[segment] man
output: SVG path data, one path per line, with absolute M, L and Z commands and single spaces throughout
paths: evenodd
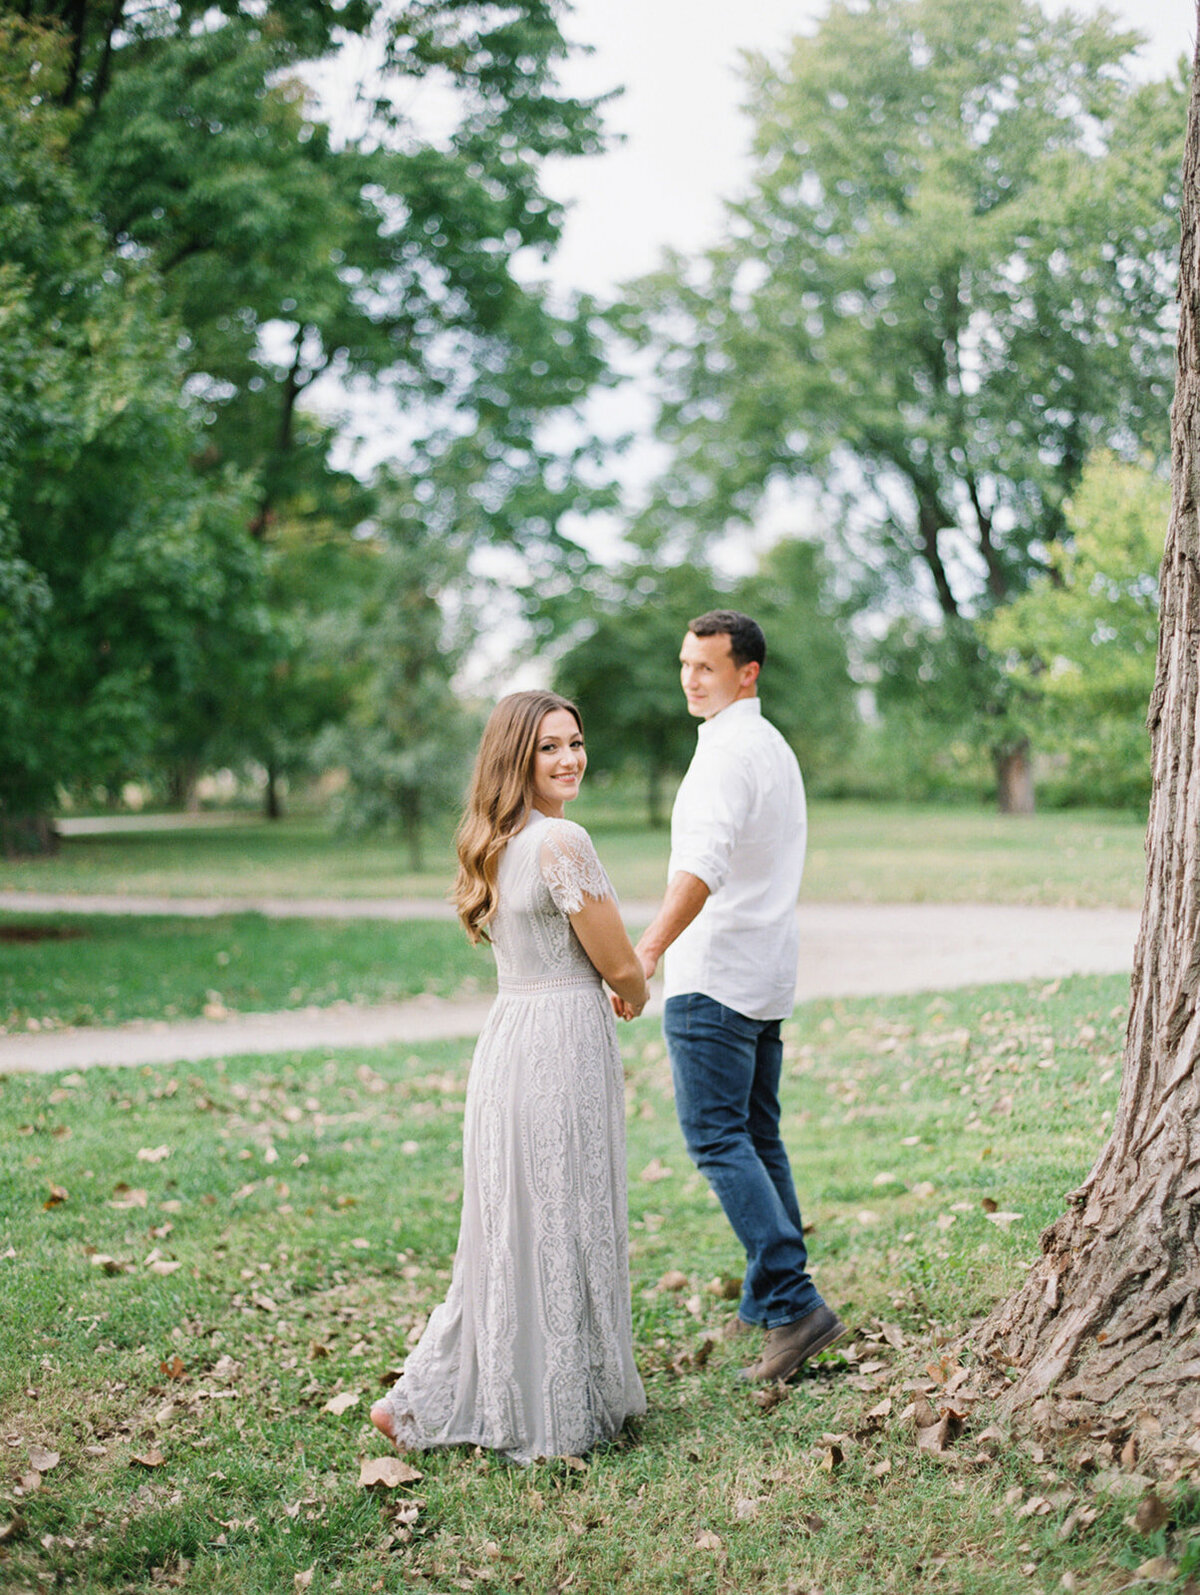
M 682 684 L 690 714 L 700 719 L 697 750 L 677 795 L 672 816 L 669 882 L 661 910 L 636 947 L 648 979 L 666 950 L 664 1031 L 671 1060 L 678 1115 L 689 1155 L 707 1177 L 748 1257 L 736 1330 L 762 1325 L 766 1332 L 760 1356 L 741 1376 L 756 1383 L 790 1379 L 807 1359 L 842 1338 L 847 1329 L 820 1297 L 809 1275 L 800 1211 L 780 1131 L 781 1021 L 793 1011 L 798 952 L 796 909 L 806 841 L 805 794 L 796 758 L 780 733 L 762 717 L 756 688 L 766 651 L 762 630 L 751 618 L 733 611 L 713 611 L 691 621 L 680 654 Z

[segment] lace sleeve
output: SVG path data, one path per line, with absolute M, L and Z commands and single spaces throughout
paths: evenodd
M 558 910 L 568 916 L 579 911 L 587 898 L 596 899 L 615 898 L 615 892 L 584 829 L 572 821 L 548 825 L 540 853 L 541 875 Z

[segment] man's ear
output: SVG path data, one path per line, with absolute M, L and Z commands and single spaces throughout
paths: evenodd
M 762 667 L 758 661 L 750 661 L 740 669 L 741 683 L 742 687 L 755 685 Z

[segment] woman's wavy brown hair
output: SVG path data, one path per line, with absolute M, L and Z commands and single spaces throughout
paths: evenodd
M 525 691 L 509 694 L 498 702 L 487 721 L 477 754 L 463 814 L 455 836 L 459 866 L 451 896 L 470 941 L 489 940 L 486 929 L 498 907 L 496 884 L 500 859 L 509 840 L 525 825 L 532 803 L 534 761 L 540 724 L 547 713 L 566 709 L 583 731 L 580 713 L 572 702 L 550 691 Z

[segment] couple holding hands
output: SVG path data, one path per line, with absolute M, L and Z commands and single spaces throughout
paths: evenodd
M 613 890 L 586 831 L 563 814 L 578 793 L 587 760 L 580 717 L 572 703 L 550 692 L 517 692 L 499 701 L 484 731 L 458 836 L 459 869 L 453 896 L 469 938 L 492 942 L 499 991 L 477 1044 L 468 1081 L 463 1138 L 464 1193 L 451 1285 L 392 1389 L 372 1410 L 372 1422 L 403 1451 L 471 1443 L 520 1461 L 584 1453 L 647 1407 L 633 1354 L 628 1261 L 623 1073 L 613 1019 L 639 1016 L 660 960 L 666 955 L 664 1021 L 678 1114 L 688 1152 L 709 1181 L 747 1256 L 735 1333 L 765 1330 L 758 1357 L 741 1374 L 751 1382 L 787 1379 L 846 1332 L 808 1275 L 801 1216 L 780 1131 L 781 1020 L 792 1013 L 798 957 L 796 912 L 806 837 L 804 790 L 796 759 L 780 733 L 762 717 L 756 690 L 766 645 L 756 622 L 734 611 L 713 611 L 690 622 L 681 650 L 681 680 L 689 712 L 700 720 L 697 748 L 673 806 L 668 884 L 661 909 L 635 948 L 624 930 Z

